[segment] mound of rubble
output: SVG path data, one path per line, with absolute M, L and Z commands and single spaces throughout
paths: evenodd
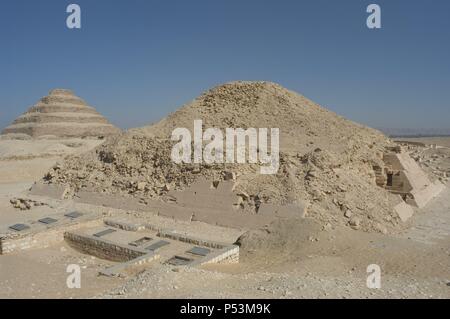
M 14 138 L 24 139 L 24 136 L 39 137 L 89 137 L 100 137 L 120 133 L 120 130 L 111 124 L 93 108 L 89 106 L 81 99 L 74 95 L 72 91 L 63 89 L 55 89 L 50 92 L 48 96 L 42 98 L 37 104 L 30 108 L 27 112 L 20 116 L 9 126 L 2 131 L 2 134 L 9 135 Z
M 11 205 L 15 208 L 22 210 L 28 210 L 32 209 L 32 207 L 44 206 L 48 204 L 29 199 L 19 198 L 14 198 L 10 200 Z
M 69 157 L 64 163 L 56 165 L 44 178 L 46 183 L 69 186 L 73 195 L 82 190 L 143 198 L 163 198 L 171 190 L 182 190 L 200 178 L 207 178 L 213 187 L 225 179 L 234 181 L 233 189 L 236 195 L 235 209 L 243 213 L 258 214 L 259 207 L 263 204 L 289 205 L 305 207 L 298 215 L 315 219 L 325 227 L 344 225 L 366 231 L 390 232 L 403 227 L 402 217 L 397 208 L 401 205 L 406 205 L 400 197 L 377 185 L 377 176 L 374 168 L 384 169 L 383 154 L 395 144 L 379 132 L 347 120 L 303 97 L 276 84 L 267 82 L 232 82 L 212 89 L 154 125 L 134 130 L 109 139 L 95 150 L 81 156 Z M 183 127 L 193 130 L 193 121 L 202 119 L 205 128 L 280 128 L 280 167 L 276 175 L 261 175 L 256 164 L 185 164 L 181 165 L 173 163 L 170 156 L 173 143 L 170 139 L 173 129 Z

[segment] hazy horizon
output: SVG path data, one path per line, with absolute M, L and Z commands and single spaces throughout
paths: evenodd
M 429 1 L 280 1 L 276 3 L 264 3 L 254 0 L 243 2 L 235 0 L 225 2 L 147 1 L 64 1 L 52 0 L 33 2 L 20 0 L 3 4 L 0 16 L 0 34 L 2 46 L 0 63 L 1 69 L 0 129 L 5 127 L 54 88 L 69 88 L 120 128 L 138 127 L 157 121 L 193 99 L 209 88 L 227 82 L 239 80 L 271 81 L 297 92 L 349 119 L 379 129 L 421 132 L 430 130 L 450 132 L 450 60 L 450 21 L 447 14 L 450 10 L 450 2 L 443 0 Z M 382 30 L 369 30 L 366 26 L 366 6 L 376 2 L 382 7 Z M 64 23 L 68 15 L 65 10 L 69 3 L 78 3 L 82 10 L 82 30 L 69 30 Z

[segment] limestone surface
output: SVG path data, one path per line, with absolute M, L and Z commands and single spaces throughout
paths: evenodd
M 72 91 L 64 89 L 55 89 L 50 91 L 49 95 L 43 98 L 26 112 L 20 116 L 9 126 L 1 132 L 5 135 L 21 135 L 25 134 L 34 138 L 47 136 L 60 137 L 101 137 L 120 133 L 120 129 L 113 125 L 93 108 L 80 98 L 75 95 Z

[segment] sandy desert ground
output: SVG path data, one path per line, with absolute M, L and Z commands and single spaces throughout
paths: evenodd
M 99 276 L 98 272 L 111 262 L 77 252 L 64 242 L 44 249 L 33 249 L 10 255 L 0 255 L 0 298 L 450 298 L 450 191 L 448 187 L 440 196 L 413 216 L 406 229 L 395 234 L 369 233 L 341 226 L 325 227 L 313 221 L 302 219 L 287 222 L 281 219 L 270 226 L 271 242 L 254 241 L 254 245 L 242 245 L 239 264 L 205 266 L 200 268 L 178 268 L 160 264 L 133 268 L 125 277 L 113 278 Z M 70 209 L 87 209 L 114 216 L 138 216 L 160 225 L 169 225 L 173 228 L 223 241 L 236 241 L 247 230 L 212 226 L 200 221 L 179 221 L 154 214 L 85 204 L 70 200 L 58 200 L 42 197 L 35 197 L 47 205 L 22 211 L 14 208 L 10 203 L 11 199 L 27 196 L 27 190 L 51 167 L 69 153 L 82 153 L 102 142 L 95 140 L 71 140 L 45 141 L 0 141 L 0 224 L 7 224 L 21 218 L 29 218 L 40 215 L 43 211 L 54 212 Z M 66 266 L 75 263 L 82 267 L 82 289 L 69 289 L 66 285 Z M 367 267 L 371 264 L 378 264 L 382 271 L 382 289 L 370 289 L 366 287 Z M 450 166 L 450 156 L 447 152 L 445 157 L 439 157 L 439 167 Z M 450 143 L 450 138 L 440 138 L 432 141 L 447 148 Z M 297 233 L 295 240 L 285 234 Z M 427 154 L 431 160 L 434 154 Z

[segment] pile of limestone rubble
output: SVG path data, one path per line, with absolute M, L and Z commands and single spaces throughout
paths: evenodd
M 376 185 L 374 166 L 383 167 L 383 153 L 394 143 L 377 131 L 349 121 L 303 97 L 276 84 L 265 82 L 233 82 L 211 89 L 156 124 L 109 138 L 105 143 L 89 153 L 67 158 L 65 162 L 57 165 L 44 177 L 45 182 L 69 186 L 73 194 L 81 190 L 145 198 L 162 198 L 170 190 L 184 189 L 201 177 L 207 177 L 213 185 L 225 180 L 233 180 L 236 197 L 235 209 L 257 214 L 260 203 L 283 205 L 307 204 L 307 211 L 303 213 L 328 227 L 343 225 L 367 231 L 387 232 L 401 228 L 402 223 L 394 208 L 402 199 Z M 170 156 L 173 143 L 170 139 L 172 130 L 179 127 L 193 128 L 193 120 L 202 120 L 205 129 L 209 127 L 224 128 L 280 128 L 280 167 L 276 175 L 259 175 L 259 166 L 254 164 L 219 164 L 209 165 L 187 164 L 181 165 L 173 163 Z

